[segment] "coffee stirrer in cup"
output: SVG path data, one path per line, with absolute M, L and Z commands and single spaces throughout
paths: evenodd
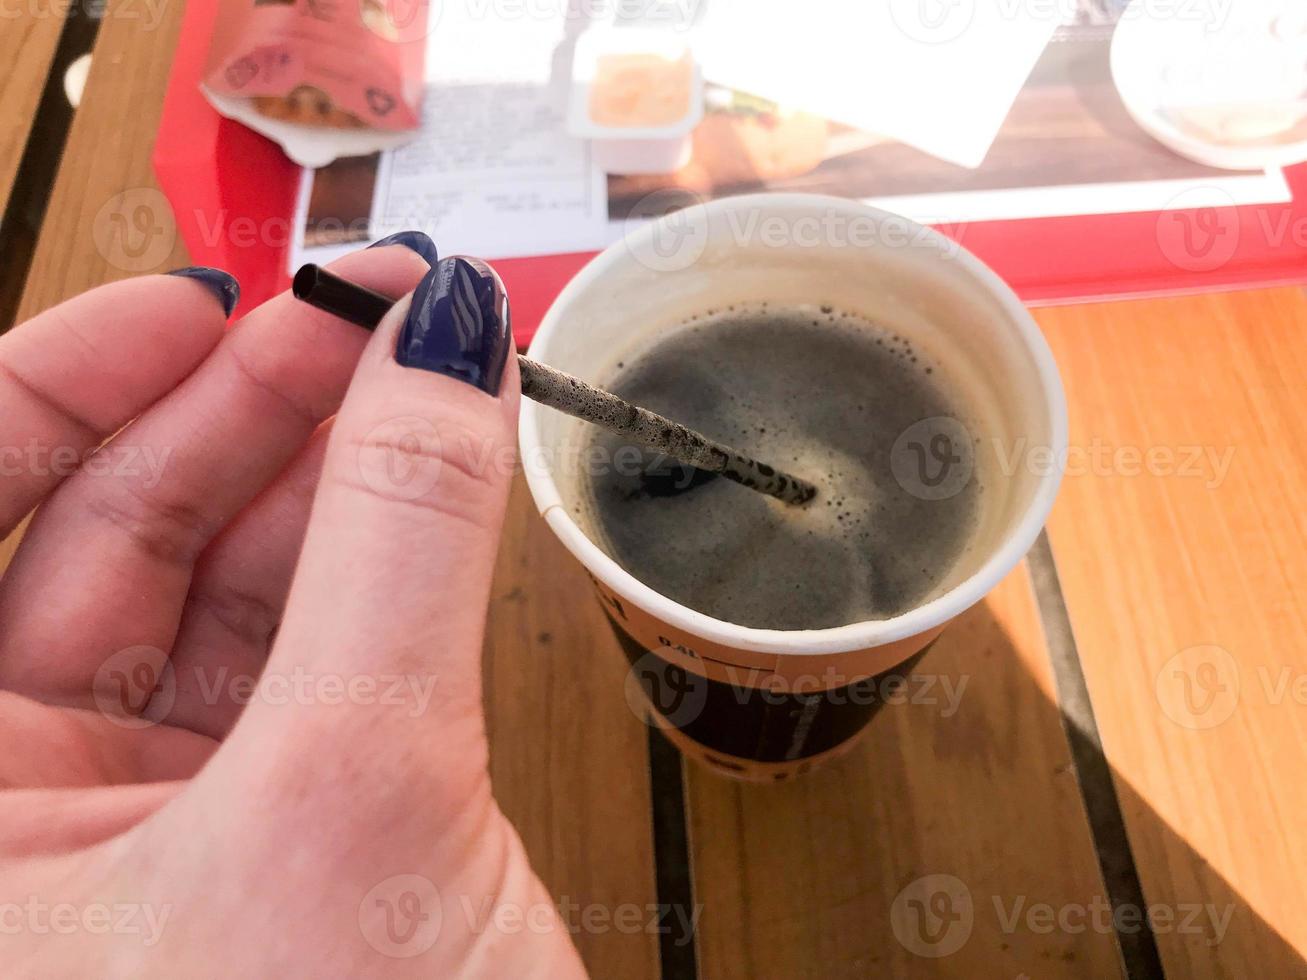
M 686 426 L 628 402 L 618 396 L 518 354 L 522 395 L 576 418 L 607 428 L 649 449 L 793 505 L 807 505 L 816 495 L 817 487 L 722 444 Z M 302 266 L 294 276 L 292 291 L 296 298 L 368 330 L 374 330 L 396 301 L 344 279 L 312 263 Z

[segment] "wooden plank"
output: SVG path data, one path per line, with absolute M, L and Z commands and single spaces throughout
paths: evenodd
M 32 0 L 5 8 L 0 33 L 0 64 L 6 67 L 0 75 L 0 104 L 5 107 L 0 116 L 0 214 L 5 209 L 59 38 L 67 6 L 52 0 Z
M 1105 977 L 1119 974 L 1117 945 L 1109 928 L 1043 932 L 1042 903 L 1059 910 L 1083 908 L 1087 917 L 1106 900 L 1053 690 L 1053 682 L 1025 566 L 951 628 L 913 673 L 934 683 L 911 682 L 906 704 L 885 704 L 863 743 L 846 759 L 791 783 L 763 786 L 730 783 L 695 766 L 689 772 L 693 847 L 699 900 L 704 903 L 700 940 L 704 978 L 863 978 L 869 976 L 1015 977 Z M 945 682 L 962 695 L 950 701 Z
M 1300 870 L 1307 865 L 1307 784 L 1307 619 L 1300 591 L 1307 576 L 1307 472 L 1301 455 L 1307 432 L 1307 301 L 1294 289 L 1040 311 L 1038 315 L 1062 367 L 1070 399 L 1073 454 L 1049 531 L 1106 754 L 1111 761 L 1145 894 L 1150 902 L 1233 910 L 1227 935 L 1214 946 L 1209 932 L 1158 929 L 1158 945 L 1170 976 L 1303 976 L 1307 946 L 1307 888 Z
M 183 11 L 182 4 L 160 4 L 156 19 L 145 16 L 133 0 L 114 0 L 108 5 L 95 47 L 85 93 L 73 123 L 18 312 L 18 323 L 69 297 L 104 282 L 184 265 L 188 262 L 169 207 L 154 181 L 150 161 L 172 55 Z
M 523 480 L 516 480 L 499 559 L 489 623 L 485 664 L 485 688 L 495 790 L 502 808 L 518 828 L 535 865 L 575 931 L 573 935 L 592 977 L 653 978 L 659 977 L 658 934 L 648 928 L 656 898 L 652 846 L 650 786 L 645 726 L 628 707 L 623 691 L 627 666 L 581 566 L 570 557 L 536 513 Z
M 18 311 L 18 323 L 80 292 L 111 280 L 186 264 L 186 253 L 174 230 L 167 242 L 165 258 L 144 269 L 120 252 L 105 247 L 114 212 L 132 218 L 131 204 L 143 202 L 153 205 L 152 218 L 173 229 L 171 211 L 160 207 L 149 161 L 182 9 L 178 4 L 160 4 L 157 21 L 131 0 L 118 0 L 106 7 L 80 109 L 74 119 Z M 30 23 L 25 13 L 15 22 L 23 28 L 16 31 L 8 19 L 0 36 L 0 57 L 19 60 L 19 69 L 0 77 L 0 96 L 35 108 L 68 4 L 37 0 Z M 0 544 L 0 571 L 7 566 L 25 528 L 25 523 Z M 16 166 L 23 147 L 19 143 L 12 162 Z M 0 152 L 0 167 L 9 161 L 8 155 Z M 0 186 L 7 194 L 12 174 Z M 141 257 L 153 261 L 155 249 Z

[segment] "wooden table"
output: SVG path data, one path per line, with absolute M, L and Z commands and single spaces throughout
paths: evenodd
M 965 689 L 958 703 L 908 704 L 883 711 L 859 749 L 836 765 L 790 785 L 741 786 L 686 765 L 626 707 L 623 661 L 582 574 L 536 518 L 520 480 L 513 496 L 492 609 L 485 669 L 496 791 L 576 931 L 576 940 L 595 977 L 822 978 L 885 976 L 1018 977 L 1307 976 L 1307 783 L 1307 607 L 1295 591 L 1307 577 L 1307 468 L 1307 298 L 1297 289 L 1047 309 L 1036 314 L 1058 358 L 1070 398 L 1074 457 L 1046 536 L 1000 588 L 960 622 L 919 666 L 918 673 Z M 72 124 L 19 303 L 19 320 L 82 290 L 125 274 L 106 263 L 92 241 L 97 212 L 116 194 L 154 186 L 148 159 L 182 7 L 164 4 L 159 24 L 126 15 L 126 0 L 117 0 L 101 24 L 85 99 Z M 0 83 L 0 201 L 7 197 L 61 31 L 58 15 L 29 4 L 4 24 L 0 54 L 13 69 Z M 605 926 L 618 908 L 665 903 L 700 911 L 692 937 Z M 179 243 L 158 267 L 186 263 Z M 1151 929 L 1140 923 L 1140 905 L 1151 908 Z

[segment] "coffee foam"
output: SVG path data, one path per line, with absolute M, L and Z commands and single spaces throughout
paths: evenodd
M 693 315 L 617 365 L 608 388 L 818 485 L 818 497 L 800 509 L 716 481 L 674 497 L 641 496 L 640 478 L 607 473 L 582 482 L 592 492 L 576 512 L 608 554 L 655 589 L 692 608 L 740 625 L 779 629 L 815 629 L 892 616 L 940 591 L 959 555 L 973 544 L 982 480 L 977 473 L 962 490 L 943 501 L 920 500 L 890 474 L 890 454 L 901 433 L 925 417 L 960 417 L 960 403 L 944 391 L 938 364 L 902 335 L 832 306 L 774 306 L 763 302 L 734 304 Z M 605 433 L 591 433 L 602 457 L 612 458 L 622 444 Z

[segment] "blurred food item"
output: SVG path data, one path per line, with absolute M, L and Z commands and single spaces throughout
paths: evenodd
M 425 0 L 221 0 L 203 83 L 207 90 L 219 96 L 247 99 L 261 116 L 283 122 L 337 129 L 416 130 L 424 84 L 424 62 L 429 11 Z
M 640 128 L 670 126 L 689 115 L 693 75 L 693 66 L 687 54 L 675 60 L 648 52 L 602 54 L 597 58 L 595 76 L 590 84 L 589 118 L 598 125 L 617 128 L 632 127 Z
M 738 186 L 748 187 L 801 176 L 814 170 L 826 159 L 829 142 L 829 122 L 809 113 L 784 110 L 770 102 L 742 93 L 717 88 L 709 89 L 708 110 L 693 134 L 693 151 L 689 162 L 670 176 L 630 177 L 623 180 L 623 194 L 649 192 L 666 187 L 676 187 L 705 195 Z
M 336 108 L 328 94 L 322 90 L 308 85 L 302 85 L 295 88 L 286 97 L 257 96 L 252 99 L 254 105 L 260 113 L 270 118 L 303 124 L 347 128 L 358 128 L 364 125 L 358 117 Z
M 695 133 L 694 159 L 703 163 L 718 183 L 764 182 L 799 176 L 815 169 L 826 157 L 829 125 L 825 119 L 805 112 L 784 110 L 773 103 L 733 91 L 728 99 L 718 98 Z
M 1231 146 L 1264 145 L 1274 146 L 1290 144 L 1307 139 L 1307 103 L 1269 103 L 1262 105 L 1222 105 L 1180 108 L 1168 110 L 1166 114 L 1179 126 L 1198 138 L 1213 143 Z
M 1126 108 L 1144 130 L 1179 154 L 1206 165 L 1233 170 L 1258 170 L 1307 161 L 1307 17 L 1300 0 L 1238 0 L 1218 22 L 1199 18 L 1160 19 L 1149 15 L 1148 0 L 1135 0 L 1117 25 L 1111 52 L 1112 75 Z

